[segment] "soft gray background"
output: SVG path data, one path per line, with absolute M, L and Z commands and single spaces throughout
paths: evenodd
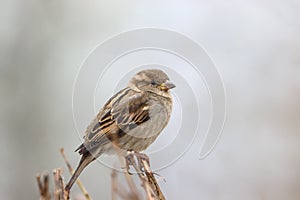
M 79 143 L 79 139 L 75 135 L 71 104 L 73 84 L 80 65 L 89 52 L 98 44 L 111 36 L 127 30 L 146 27 L 154 27 L 171 29 L 183 33 L 203 45 L 216 64 L 224 80 L 227 94 L 227 119 L 222 138 L 213 153 L 206 159 L 202 161 L 197 160 L 199 147 L 193 146 L 186 155 L 171 167 L 159 172 L 168 182 L 160 184 L 168 199 L 211 199 L 280 200 L 284 199 L 295 200 L 300 199 L 300 138 L 299 134 L 300 92 L 300 43 L 299 39 L 300 27 L 300 1 L 294 0 L 280 1 L 276 0 L 254 1 L 151 1 L 57 1 L 2 1 L 0 9 L 1 17 L 0 39 L 1 43 L 0 63 L 0 138 L 1 171 L 0 188 L 1 199 L 38 199 L 38 192 L 35 181 L 35 174 L 46 169 L 50 170 L 64 165 L 58 150 L 63 145 L 73 165 L 77 163 L 79 156 L 72 151 Z M 97 164 L 93 164 L 80 177 L 94 198 L 110 199 L 110 170 Z M 74 195 L 79 191 L 74 188 Z

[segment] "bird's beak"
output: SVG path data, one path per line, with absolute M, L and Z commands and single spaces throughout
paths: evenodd
M 169 90 L 176 87 L 176 85 L 171 82 L 167 81 L 167 82 L 160 85 L 160 89 L 164 91 L 168 91 Z

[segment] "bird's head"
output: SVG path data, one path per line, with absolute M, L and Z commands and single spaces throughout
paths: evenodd
M 137 73 L 131 80 L 128 86 L 135 90 L 147 92 L 151 92 L 159 95 L 164 96 L 169 93 L 169 90 L 176 87 L 173 83 L 169 81 L 169 77 L 162 70 L 156 69 L 147 69 L 149 70 L 144 70 Z

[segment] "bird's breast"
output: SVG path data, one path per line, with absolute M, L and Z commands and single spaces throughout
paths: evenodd
M 125 135 L 120 139 L 119 144 L 122 149 L 127 150 L 143 151 L 150 145 L 152 144 L 168 123 L 170 118 L 172 107 L 172 102 L 162 102 L 156 99 L 154 100 L 150 100 L 148 104 L 149 108 L 149 120 L 137 126 L 133 129 L 126 131 L 126 135 Z

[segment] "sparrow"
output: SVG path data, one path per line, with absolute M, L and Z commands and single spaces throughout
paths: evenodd
M 168 123 L 171 115 L 173 102 L 170 90 L 176 87 L 169 79 L 166 73 L 158 69 L 148 69 L 139 72 L 133 76 L 128 85 L 109 99 L 102 108 L 86 129 L 83 143 L 76 149 L 82 157 L 74 173 L 67 184 L 64 190 L 69 191 L 83 170 L 93 161 L 103 154 L 112 154 L 116 152 L 116 147 L 124 152 L 130 151 L 139 152 L 143 151 L 153 143 Z

